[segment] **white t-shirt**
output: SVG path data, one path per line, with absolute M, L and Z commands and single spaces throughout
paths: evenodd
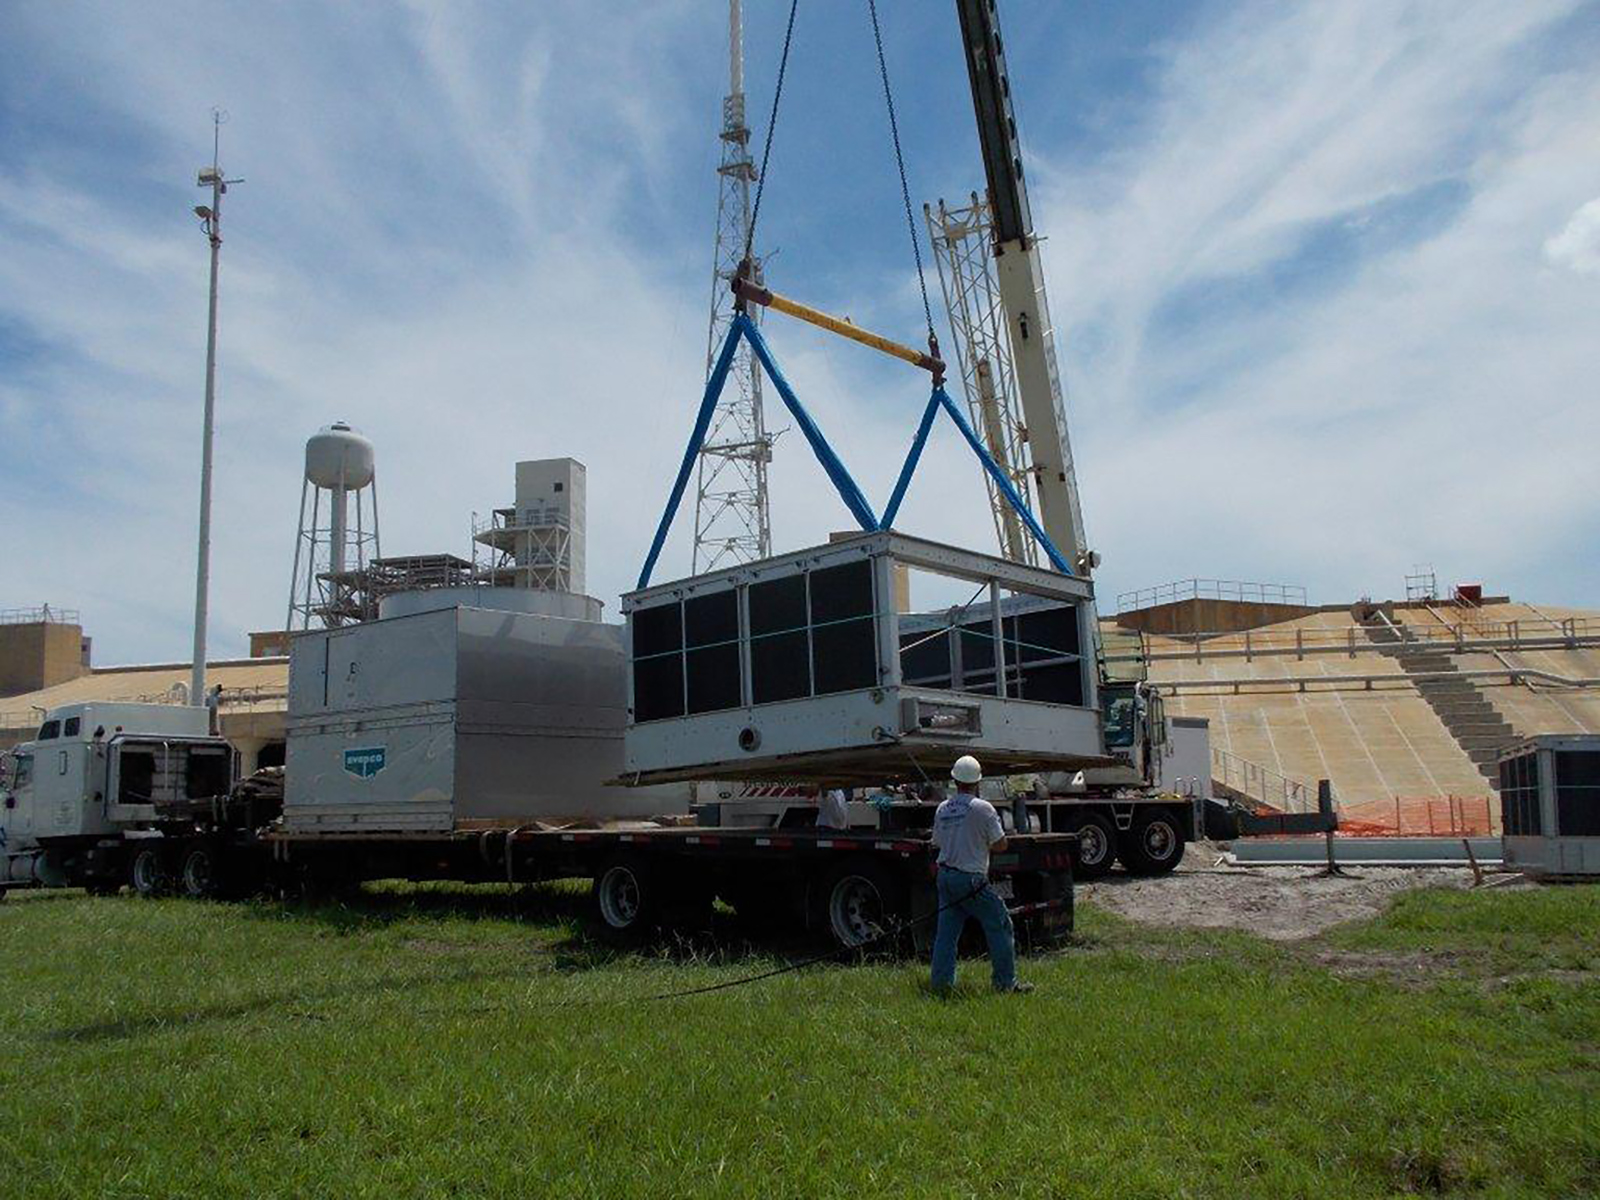
M 849 828 L 849 823 L 845 793 L 841 790 L 826 790 L 820 798 L 816 821 L 817 827 L 844 830 Z
M 939 851 L 938 864 L 974 874 L 988 876 L 990 847 L 1005 836 L 998 813 L 990 803 L 978 797 L 957 793 L 941 803 L 936 811 L 933 828 L 933 840 Z

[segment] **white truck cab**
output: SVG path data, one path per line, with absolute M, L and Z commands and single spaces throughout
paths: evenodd
M 126 837 L 165 821 L 188 821 L 230 792 L 234 775 L 234 757 L 228 742 L 210 732 L 210 713 L 206 708 L 153 703 L 87 703 L 63 706 L 47 713 L 34 739 L 0 755 L 0 892 L 10 886 L 70 886 L 121 882 Z

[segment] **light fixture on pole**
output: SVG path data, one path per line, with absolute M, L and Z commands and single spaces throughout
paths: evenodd
M 198 172 L 197 186 L 211 188 L 211 205 L 194 206 L 210 245 L 210 285 L 198 539 L 193 658 L 190 692 L 190 704 L 206 704 L 206 657 L 210 545 L 210 519 L 215 395 L 215 376 L 218 318 L 218 274 L 221 239 L 220 229 L 222 197 L 230 184 L 244 182 L 240 179 L 225 179 L 219 163 L 220 127 L 227 115 L 222 109 L 213 109 L 214 132 L 213 163 Z

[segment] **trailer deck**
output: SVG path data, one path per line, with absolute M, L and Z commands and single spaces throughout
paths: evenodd
M 874 940 L 885 930 L 909 927 L 919 945 L 932 933 L 928 920 L 935 911 L 932 844 L 927 838 L 898 833 L 708 827 L 596 828 L 592 829 L 494 828 L 438 834 L 387 835 L 380 839 L 344 832 L 275 831 L 266 837 L 278 869 L 324 885 L 380 878 L 526 883 L 575 878 L 592 880 L 595 924 L 602 935 L 628 939 L 663 926 L 687 927 L 707 915 L 716 899 L 763 923 L 787 919 L 848 947 Z M 1034 941 L 1071 932 L 1074 834 L 1013 834 L 1006 850 L 992 857 L 993 884 Z

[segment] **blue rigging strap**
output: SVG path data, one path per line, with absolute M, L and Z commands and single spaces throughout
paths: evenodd
M 873 532 L 880 528 L 879 521 L 851 475 L 839 459 L 794 392 L 773 358 L 759 329 L 746 313 L 735 315 L 734 325 L 742 330 L 770 378 L 844 502 L 864 531 Z
M 744 319 L 741 314 L 730 327 L 713 370 L 708 378 L 696 421 L 678 473 L 636 586 L 641 589 L 647 587 L 708 431 L 719 398 L 728 375 L 741 334 L 740 320 Z
M 1044 550 L 1052 565 L 1064 575 L 1073 576 L 1074 573 L 1021 498 L 1012 483 L 983 445 L 965 418 L 941 385 L 934 389 L 934 397 L 950 416 L 979 459 L 993 482 L 1011 505 L 1030 532 Z
M 939 389 L 935 388 L 931 395 L 881 521 L 880 528 L 887 530 L 892 526 L 920 459 L 934 420 L 940 408 Z

